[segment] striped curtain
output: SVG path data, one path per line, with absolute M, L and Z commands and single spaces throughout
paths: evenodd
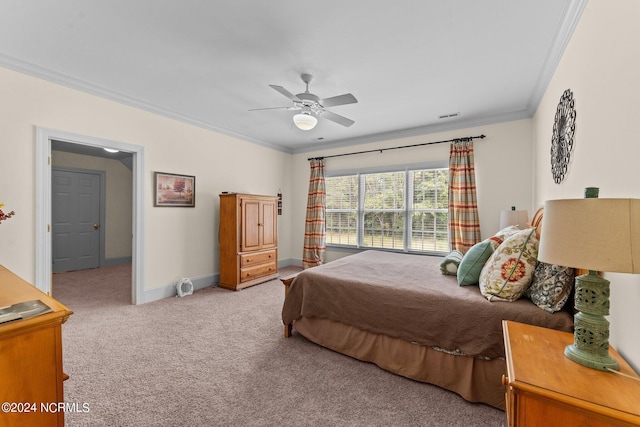
M 305 228 L 303 256 L 303 268 L 313 267 L 323 263 L 325 248 L 325 238 L 326 240 L 325 227 L 326 193 L 325 188 L 324 160 L 316 160 L 314 159 L 310 161 L 310 176 Z
M 449 176 L 449 237 L 451 250 L 457 250 L 464 253 L 472 246 L 480 241 L 480 227 L 477 206 L 474 161 L 473 140 L 455 140 L 450 147 Z

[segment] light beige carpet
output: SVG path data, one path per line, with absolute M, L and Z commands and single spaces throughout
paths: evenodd
M 284 291 L 280 281 L 276 280 L 235 292 L 209 286 L 183 298 L 170 298 L 138 306 L 130 305 L 130 266 L 119 266 L 54 275 L 53 295 L 75 312 L 63 327 L 64 368 L 71 378 L 65 382 L 65 399 L 69 402 L 88 403 L 89 412 L 66 414 L 66 426 L 502 426 L 505 420 L 504 412 L 482 404 L 473 404 L 448 391 L 391 374 L 371 364 L 358 361 L 318 346 L 297 335 L 285 340 L 280 316 Z M 283 276 L 292 271 L 284 269 Z

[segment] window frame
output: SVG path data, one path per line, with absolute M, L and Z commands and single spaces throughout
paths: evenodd
M 394 165 L 344 170 L 326 171 L 326 178 L 331 178 L 351 176 L 356 176 L 358 185 L 358 205 L 356 209 L 357 224 L 356 229 L 356 244 L 348 244 L 326 243 L 326 247 L 331 250 L 354 252 L 359 252 L 363 250 L 377 250 L 424 255 L 442 255 L 447 253 L 446 251 L 428 250 L 419 250 L 411 249 L 412 217 L 413 213 L 423 211 L 413 209 L 413 185 L 411 172 L 421 170 L 449 170 L 448 160 L 443 160 L 398 166 Z M 404 173 L 404 192 L 405 196 L 404 209 L 403 249 L 396 249 L 368 246 L 364 246 L 364 233 L 363 224 L 365 211 L 364 206 L 364 175 L 382 173 L 396 173 L 398 172 Z

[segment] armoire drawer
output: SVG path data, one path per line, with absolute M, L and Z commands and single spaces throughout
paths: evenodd
M 255 279 L 257 278 L 277 273 L 277 266 L 275 260 L 274 261 L 256 266 L 249 267 L 245 268 L 241 268 L 240 273 L 240 282 L 243 282 Z
M 242 268 L 256 265 L 266 263 L 272 261 L 276 261 L 276 251 L 275 250 L 271 251 L 266 251 L 240 255 L 240 265 Z

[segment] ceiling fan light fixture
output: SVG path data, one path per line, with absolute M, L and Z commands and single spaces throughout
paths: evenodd
M 317 118 L 312 115 L 308 113 L 304 112 L 299 114 L 294 115 L 293 119 L 294 123 L 299 129 L 304 130 L 311 130 L 316 126 L 317 122 Z

